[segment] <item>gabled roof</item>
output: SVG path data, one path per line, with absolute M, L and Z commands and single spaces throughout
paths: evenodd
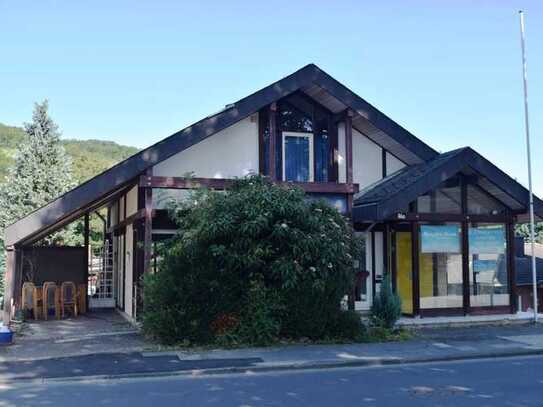
M 406 167 L 361 191 L 354 200 L 353 215 L 355 222 L 384 220 L 399 212 L 404 212 L 408 207 L 409 203 L 415 201 L 417 197 L 436 188 L 444 181 L 451 178 L 460 172 L 477 175 L 477 183 L 486 191 L 512 210 L 519 212 L 525 212 L 528 205 L 529 191 L 519 183 L 510 177 L 489 161 L 469 147 L 466 147 L 441 154 L 425 163 Z M 543 218 L 543 202 L 534 196 L 534 204 L 536 217 Z M 525 221 L 524 214 L 520 221 Z
M 296 91 L 301 90 L 335 113 L 348 108 L 354 111 L 353 126 L 362 133 L 382 146 L 407 164 L 415 164 L 427 161 L 437 156 L 437 152 L 316 66 L 310 64 L 288 76 L 230 105 L 221 112 L 205 118 L 132 156 L 9 226 L 5 229 L 5 246 L 29 243 L 54 231 L 78 218 L 84 213 L 98 208 L 131 183 L 148 168 L 257 112 L 264 107 Z

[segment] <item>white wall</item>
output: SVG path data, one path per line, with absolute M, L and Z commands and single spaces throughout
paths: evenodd
M 152 175 L 159 176 L 174 176 L 181 177 L 188 173 L 193 172 L 195 177 L 214 178 L 230 178 L 244 176 L 251 172 L 258 173 L 259 166 L 258 161 L 259 154 L 258 147 L 258 115 L 253 115 L 225 129 L 154 166 Z
M 404 167 L 405 167 L 405 164 L 394 156 L 388 152 L 386 154 L 386 160 L 387 174 L 385 175 L 390 175 Z
M 130 189 L 126 195 L 126 213 L 127 217 L 137 212 L 138 208 L 138 187 L 137 185 Z
M 382 148 L 378 145 L 354 129 L 353 130 L 353 182 L 359 184 L 360 190 L 378 181 L 382 178 Z

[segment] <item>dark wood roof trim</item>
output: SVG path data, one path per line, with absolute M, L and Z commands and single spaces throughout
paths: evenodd
M 438 155 L 435 151 L 347 88 L 314 65 L 310 64 L 288 76 L 236 102 L 217 114 L 208 117 L 178 132 L 121 162 L 9 226 L 5 229 L 5 245 L 11 246 L 38 234 L 43 235 L 42 230 L 52 230 L 58 227 L 57 223 L 75 219 L 73 213 L 84 213 L 91 204 L 110 192 L 122 187 L 141 174 L 148 168 L 154 165 L 257 112 L 262 108 L 296 91 L 315 84 L 321 87 L 371 122 L 374 126 L 387 133 L 400 144 L 412 152 L 423 160 L 429 160 Z

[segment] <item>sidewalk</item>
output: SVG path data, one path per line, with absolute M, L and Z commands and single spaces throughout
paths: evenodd
M 91 377 L 98 378 L 168 375 L 190 375 L 295 369 L 402 364 L 436 361 L 543 354 L 543 325 L 506 325 L 456 328 L 426 328 L 415 332 L 413 339 L 404 342 L 334 345 L 292 345 L 263 348 L 225 350 L 162 352 L 150 352 L 134 351 L 106 353 L 23 361 L 17 360 L 7 360 L 0 364 L 0 383 L 16 380 L 47 379 L 78 380 Z

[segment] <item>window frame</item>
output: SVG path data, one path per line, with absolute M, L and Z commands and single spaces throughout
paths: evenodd
M 309 141 L 309 179 L 302 182 L 314 182 L 314 164 L 315 160 L 314 153 L 314 133 L 310 132 L 299 132 L 283 131 L 281 136 L 282 144 L 282 180 L 286 182 L 297 182 L 295 181 L 288 181 L 286 178 L 286 137 L 294 137 L 307 138 Z

